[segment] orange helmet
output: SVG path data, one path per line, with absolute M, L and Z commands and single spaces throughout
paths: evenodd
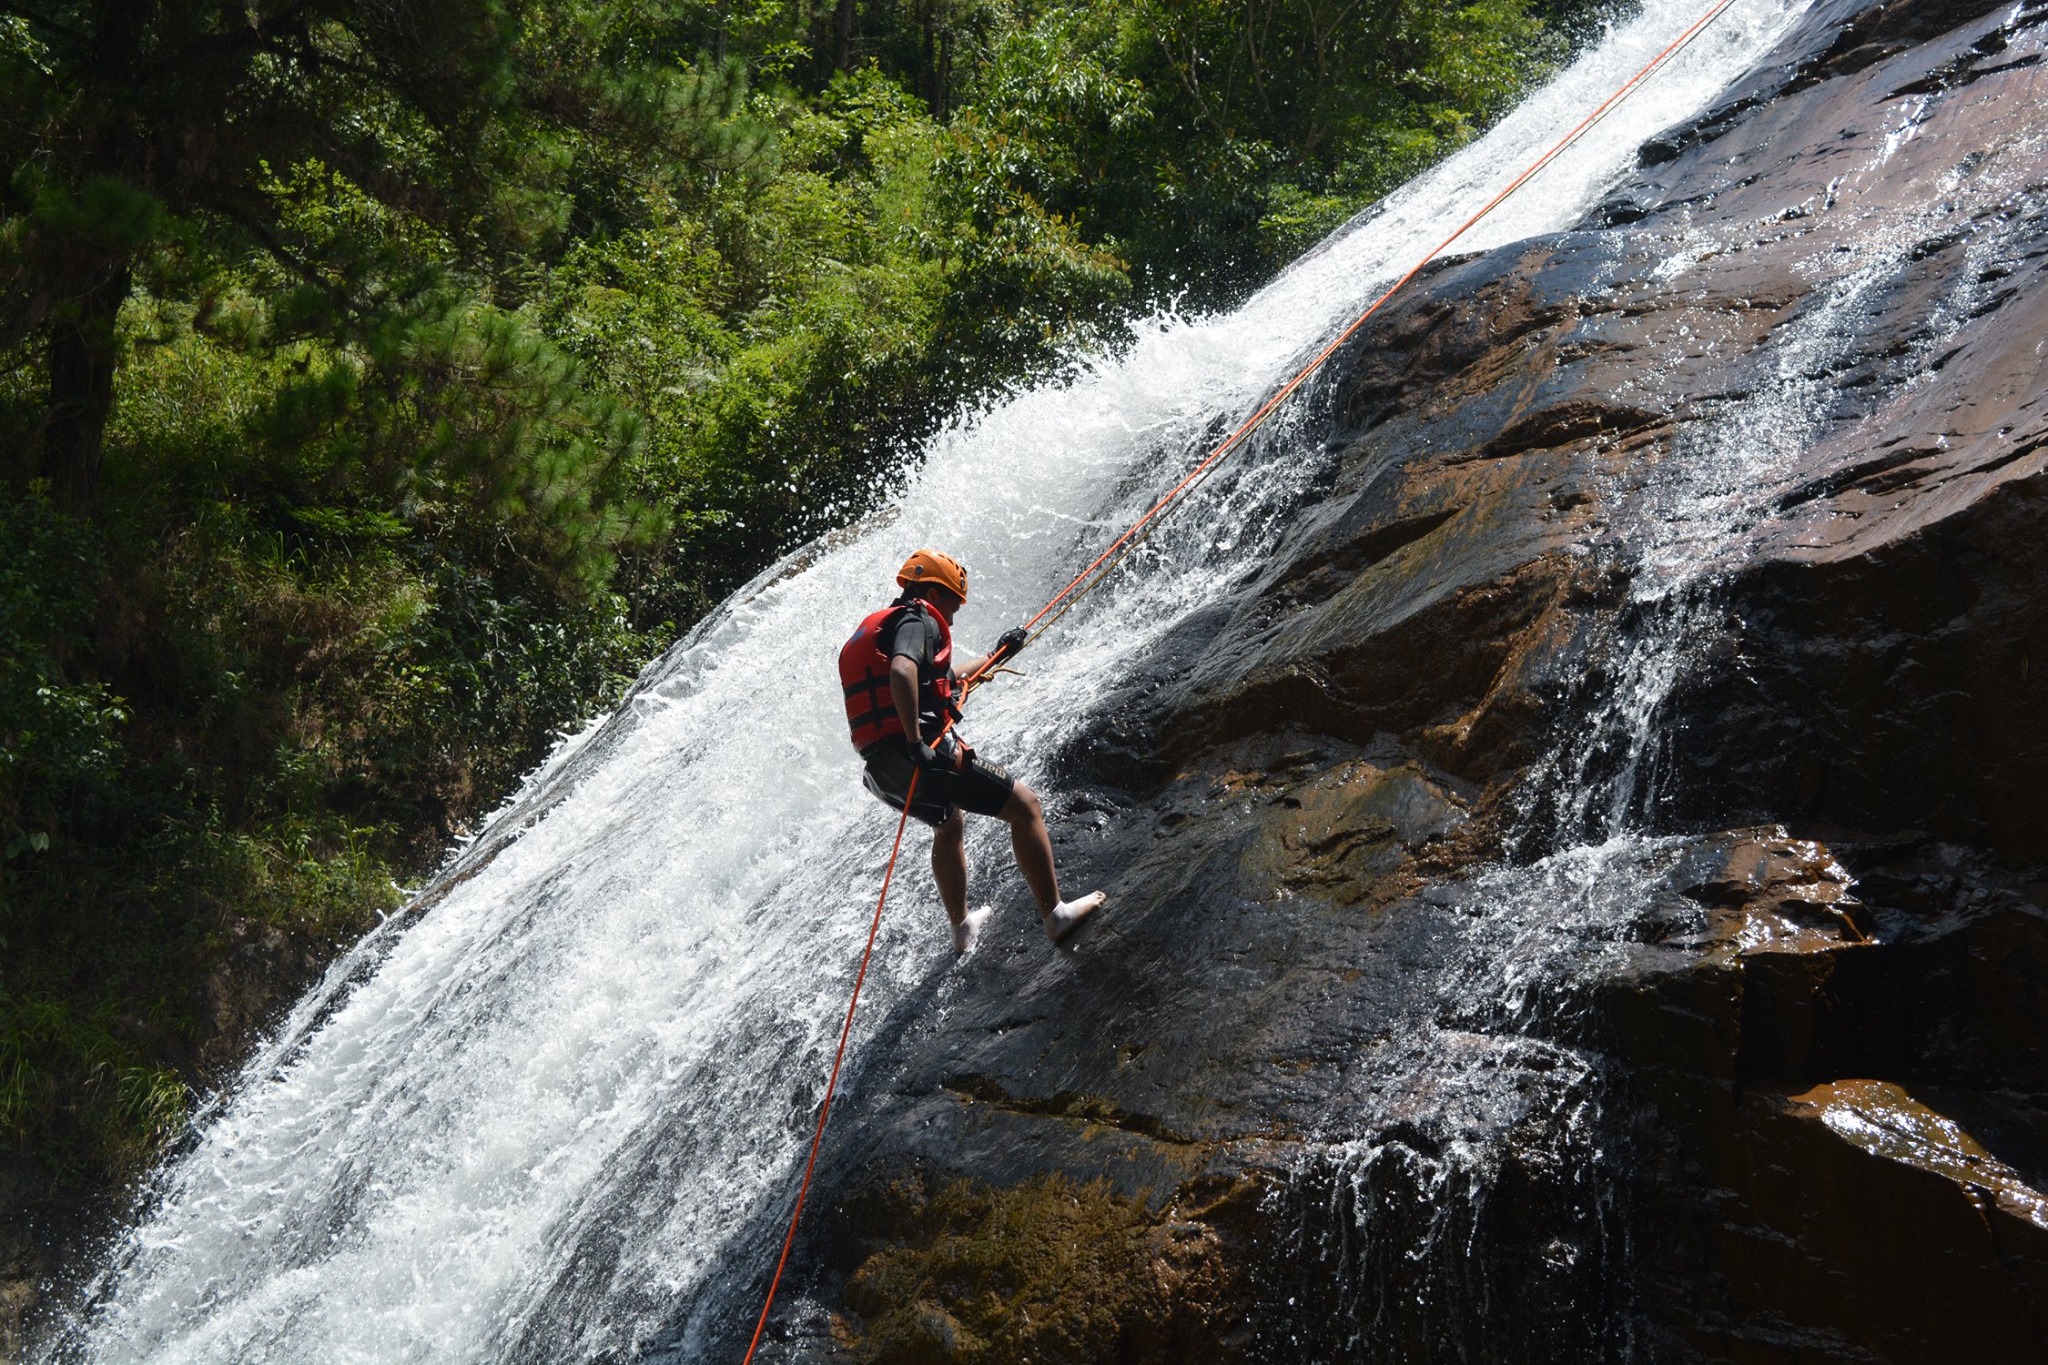
M 895 581 L 901 586 L 930 583 L 938 585 L 952 592 L 964 602 L 968 594 L 966 570 L 957 560 L 946 554 L 927 548 L 917 550 L 910 555 L 899 570 Z

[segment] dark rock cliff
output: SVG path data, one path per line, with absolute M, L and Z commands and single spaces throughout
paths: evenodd
M 1101 734 L 1048 775 L 1069 883 L 1105 885 L 1115 904 L 1072 953 L 1052 953 L 1014 905 L 935 1008 L 902 1006 L 846 1092 L 777 1341 L 782 1357 L 906 1360 L 2048 1360 L 2048 746 L 2048 340 L 2048 5 L 1834 1 L 1821 4 L 1720 109 L 1644 144 L 1638 173 L 1578 230 L 1435 266 L 1333 367 L 1327 473 L 1258 579 L 1134 673 Z

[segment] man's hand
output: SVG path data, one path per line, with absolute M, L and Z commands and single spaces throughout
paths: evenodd
M 999 666 L 1020 652 L 1028 641 L 1028 634 L 1025 627 L 1020 626 L 1007 631 L 1000 637 L 991 653 L 991 666 Z
M 943 756 L 929 744 L 918 740 L 912 742 L 911 749 L 913 760 L 918 768 L 929 771 L 943 770 L 948 766 Z

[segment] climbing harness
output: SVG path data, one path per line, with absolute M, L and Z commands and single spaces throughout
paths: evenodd
M 1354 320 L 1029 619 L 1023 627 L 1035 641 L 1097 587 L 1156 530 L 1159 524 L 1227 455 L 1241 446 L 1396 294 L 1434 260 L 1584 136 L 1723 15 L 1736 0 L 1719 0 L 1581 121 L 1385 290 Z M 750 1365 L 758 1348 L 790 1254 L 821 1145 L 855 1014 L 898 858 L 918 775 L 912 774 L 850 999 L 801 1182 L 768 1291 L 742 1365 Z M 986 661 L 962 682 L 962 693 L 969 693 L 1000 665 Z M 932 742 L 936 744 L 951 728 L 958 715 L 949 716 Z M 944 562 L 960 573 L 963 591 L 966 574 L 948 557 Z

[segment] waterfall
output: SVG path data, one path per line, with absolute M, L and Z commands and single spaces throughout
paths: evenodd
M 1232 315 L 1146 322 L 1127 350 L 941 432 L 886 512 L 789 558 L 738 593 L 647 671 L 616 713 L 568 743 L 410 906 L 339 962 L 201 1118 L 49 1351 L 52 1359 L 110 1362 L 574 1361 L 624 1357 L 675 1341 L 686 1358 L 755 1305 L 736 1301 L 767 1263 L 828 1064 L 894 821 L 860 788 L 831 662 L 850 626 L 887 596 L 902 553 L 921 543 L 944 547 L 970 565 L 974 594 L 956 626 L 969 650 L 1026 616 L 1186 467 L 1223 422 L 1243 415 L 1393 278 L 1697 16 L 1699 0 L 1654 0 L 1488 134 L 1337 234 Z M 1088 728 L 1092 703 L 1173 626 L 1244 581 L 1320 468 L 1313 403 L 1297 403 L 1148 545 L 1145 557 L 1019 661 L 1027 672 L 978 696 L 965 729 L 992 755 L 1021 772 Z M 1629 168 L 1642 137 L 1699 111 L 1772 45 L 1803 8 L 1792 0 L 1739 0 L 1719 25 L 1459 246 L 1474 251 L 1572 224 Z M 869 1022 L 911 991 L 945 992 L 949 944 L 915 834 L 869 977 Z M 1007 858 L 975 842 L 978 894 L 1017 914 Z

